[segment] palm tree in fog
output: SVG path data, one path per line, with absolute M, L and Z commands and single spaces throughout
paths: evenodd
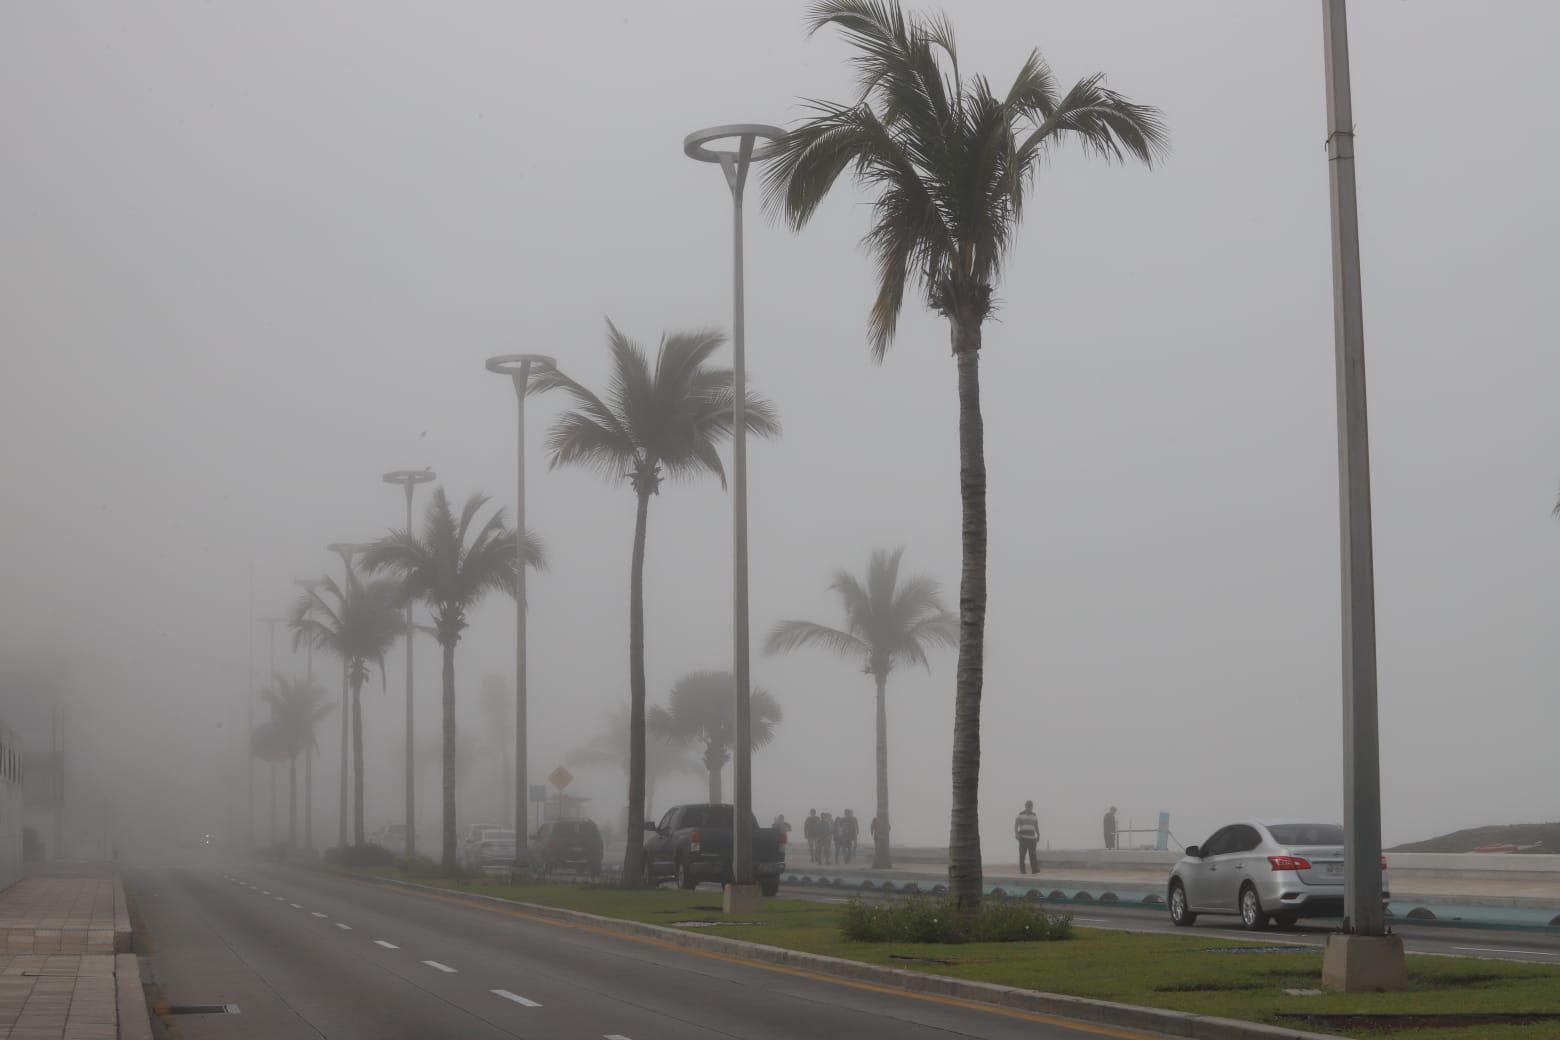
M 295 603 L 290 624 L 294 633 L 294 648 L 307 643 L 334 654 L 344 662 L 351 696 L 350 705 L 353 770 L 353 844 L 360 846 L 366 843 L 364 824 L 364 770 L 361 689 L 370 676 L 371 666 L 377 665 L 384 685 L 384 656 L 404 633 L 403 596 L 399 582 L 384 580 L 365 582 L 350 570 L 345 588 L 327 576 L 305 591 Z
M 504 525 L 504 510 L 496 509 L 486 522 L 474 530 L 475 519 L 489 499 L 477 493 L 467 499 L 458 518 L 454 514 L 442 485 L 436 490 L 427 508 L 421 536 L 409 530 L 395 530 L 369 547 L 362 557 L 362 568 L 371 573 L 387 571 L 397 576 L 407 597 L 423 601 L 430 610 L 436 635 L 443 651 L 442 731 L 443 741 L 443 831 L 442 866 L 449 872 L 456 867 L 455 698 L 455 649 L 467 624 L 468 613 L 493 590 L 514 594 L 517 586 L 517 533 Z M 524 549 L 527 564 L 536 570 L 545 566 L 542 545 L 526 532 Z
M 623 704 L 608 714 L 605 727 L 586 744 L 570 752 L 566 759 L 571 765 L 609 765 L 622 770 L 626 779 L 630 772 L 630 710 L 628 704 Z M 700 771 L 701 767 L 679 747 L 649 733 L 645 744 L 645 815 L 653 820 L 655 787 L 659 780 Z
M 979 738 L 986 602 L 986 477 L 978 369 L 983 326 L 994 310 L 994 294 L 1037 171 L 1060 145 L 1072 142 L 1090 157 L 1150 164 L 1164 153 L 1167 137 L 1160 114 L 1105 87 L 1102 74 L 1087 75 L 1064 92 L 1037 50 L 1030 53 L 1006 93 L 996 94 L 985 77 L 961 75 L 951 23 L 942 15 L 905 15 L 897 0 L 820 0 L 810 10 L 810 31 L 835 26 L 852 46 L 860 90 L 849 102 L 810 101 L 814 115 L 780 139 L 766 174 L 766 206 L 797 230 L 807 223 L 844 171 L 873 195 L 873 223 L 865 241 L 876 262 L 878 287 L 868 322 L 870 350 L 880 361 L 894 336 L 907 289 L 919 290 L 930 309 L 947 318 L 958 376 L 962 561 L 952 763 L 950 889 L 961 912 L 978 907 L 982 888 L 978 819 Z
M 900 581 L 899 570 L 904 548 L 872 552 L 864 582 L 844 570 L 836 572 L 829 588 L 839 595 L 845 616 L 843 629 L 800 620 L 781 621 L 772 629 L 766 644 L 766 653 L 785 652 L 808 646 L 819 647 L 860 663 L 876 684 L 876 774 L 877 808 L 873 867 L 891 868 L 889 845 L 889 801 L 886 690 L 889 673 L 900 664 L 928 666 L 927 648 L 958 645 L 958 625 L 940 601 L 938 584 L 919 574 Z
M 722 803 L 722 770 L 730 759 L 735 740 L 735 679 L 732 673 L 723 671 L 699 671 L 684 676 L 671 688 L 667 705 L 652 707 L 647 718 L 648 734 L 677 745 L 700 744 L 703 749 L 701 758 L 708 777 L 708 798 L 711 803 Z M 770 742 L 782 717 L 780 705 L 770 693 L 755 685 L 750 690 L 750 748 L 755 751 Z
M 278 723 L 273 719 L 256 726 L 251 734 L 251 754 L 269 765 L 270 815 L 270 832 L 269 845 L 274 850 L 278 843 L 277 810 L 277 768 L 280 763 L 287 760 L 288 756 L 285 738 Z
M 288 850 L 296 849 L 297 835 L 297 758 L 303 754 L 309 761 L 317 747 L 315 732 L 320 721 L 333 710 L 333 705 L 327 702 L 325 690 L 310 680 L 290 680 L 279 674 L 274 677 L 274 687 L 265 691 L 263 695 L 271 710 L 273 723 L 278 731 L 278 739 L 288 752 L 289 783 Z M 311 817 L 308 804 L 312 796 L 312 776 L 306 778 L 305 797 L 305 812 Z M 312 774 L 312 768 L 306 764 L 306 772 Z
M 551 468 L 581 465 L 612 481 L 627 479 L 637 503 L 629 589 L 629 655 L 630 721 L 627 847 L 621 881 L 626 888 L 643 884 L 641 841 L 644 819 L 646 771 L 643 571 L 649 502 L 667 476 L 687 479 L 712 474 L 726 485 L 718 448 L 731 435 L 734 423 L 733 375 L 729 369 L 711 367 L 709 362 L 726 337 L 715 330 L 671 333 L 662 338 L 653 367 L 645 351 L 608 322 L 608 345 L 613 367 L 602 397 L 553 368 L 533 378 L 530 393 L 563 390 L 575 406 L 558 417 L 548 435 Z M 771 403 L 755 394 L 746 395 L 745 425 L 750 432 L 766 437 L 778 435 L 779 423 Z

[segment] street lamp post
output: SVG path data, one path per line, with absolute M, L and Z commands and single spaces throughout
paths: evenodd
M 406 623 L 405 642 L 406 656 L 405 777 L 405 854 L 409 857 L 415 854 L 415 784 L 413 690 L 413 653 L 414 629 L 412 604 L 409 599 L 405 611 Z M 387 483 L 401 486 L 405 492 L 407 532 L 411 534 L 413 523 L 413 498 L 416 485 L 433 481 L 435 477 L 431 467 L 420 470 L 397 470 L 383 474 L 383 480 Z
M 743 225 L 743 190 L 753 160 L 766 158 L 772 146 L 755 148 L 759 138 L 773 143 L 785 135 L 781 128 L 762 124 L 735 124 L 712 127 L 689 134 L 684 141 L 685 154 L 698 161 L 718 164 L 724 173 L 732 198 L 733 224 L 733 459 L 731 488 L 733 503 L 733 616 L 735 699 L 733 754 L 734 819 L 733 884 L 725 888 L 724 903 L 725 912 L 749 912 L 759 905 L 752 860 L 752 797 L 751 793 L 750 644 L 748 601 L 747 490 L 746 472 Z M 734 139 L 738 143 L 735 151 L 710 149 L 711 142 Z
M 348 759 L 349 755 L 348 734 L 349 696 L 348 662 L 343 656 L 342 665 L 342 713 L 340 733 L 340 757 L 338 842 L 341 849 L 345 850 L 347 846 L 348 792 Z M 328 544 L 327 550 L 338 554 L 342 559 L 346 583 L 342 587 L 343 598 L 348 595 L 353 576 L 352 557 L 370 547 L 368 543 L 338 543 Z
M 312 824 L 312 763 L 315 752 L 315 744 L 311 729 L 309 745 L 305 748 L 305 781 L 304 830 L 305 849 L 312 851 L 314 834 Z M 313 668 L 313 640 L 308 640 L 305 645 L 306 653 L 306 676 L 311 689 L 314 677 Z M 322 583 L 319 579 L 295 579 L 294 584 L 311 593 Z
M 1402 938 L 1387 934 L 1382 896 L 1380 781 L 1371 507 L 1361 280 L 1345 0 L 1322 0 L 1324 30 L 1332 236 L 1340 495 L 1342 615 L 1345 904 L 1343 932 L 1329 936 L 1324 956 L 1323 981 L 1329 988 L 1360 992 L 1407 988 Z
M 525 403 L 529 378 L 533 370 L 539 372 L 556 368 L 555 358 L 538 354 L 511 354 L 489 357 L 484 364 L 488 371 L 511 377 L 517 400 L 516 563 L 516 648 L 515 689 L 514 822 L 516 861 L 523 870 L 529 859 L 524 854 L 528 834 L 527 749 L 527 623 L 525 536 L 526 527 L 525 468 Z

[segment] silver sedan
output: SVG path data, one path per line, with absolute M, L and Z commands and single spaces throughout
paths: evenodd
M 1219 829 L 1202 845 L 1187 846 L 1184 856 L 1171 871 L 1166 898 L 1173 923 L 1190 927 L 1201 913 L 1239 915 L 1246 929 L 1261 930 L 1272 920 L 1286 928 L 1302 917 L 1337 917 L 1343 913 L 1344 893 L 1343 828 L 1335 824 L 1310 821 L 1279 820 L 1235 823 Z M 1385 857 L 1382 861 L 1382 904 L 1389 899 Z

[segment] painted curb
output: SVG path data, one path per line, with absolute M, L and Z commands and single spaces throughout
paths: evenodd
M 141 983 L 138 960 L 134 954 L 120 953 L 114 957 L 114 968 L 116 992 L 116 1010 L 119 1040 L 152 1040 L 153 1034 L 150 1017 Z
M 911 992 L 941 996 L 1101 1024 L 1134 1028 L 1196 1040 L 1337 1040 L 1320 1034 L 1288 1028 L 1024 989 L 881 966 L 627 920 L 389 878 L 355 874 L 326 868 L 328 873 L 355 881 L 391 886 L 521 909 L 538 917 L 582 923 L 623 934 L 651 937 L 673 945 L 716 953 L 730 958 L 804 969 L 831 976 L 882 985 Z

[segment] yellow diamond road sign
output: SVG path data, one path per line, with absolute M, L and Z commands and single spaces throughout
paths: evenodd
M 564 766 L 560 765 L 551 772 L 548 777 L 549 782 L 561 791 L 566 788 L 573 778 L 572 774 Z

